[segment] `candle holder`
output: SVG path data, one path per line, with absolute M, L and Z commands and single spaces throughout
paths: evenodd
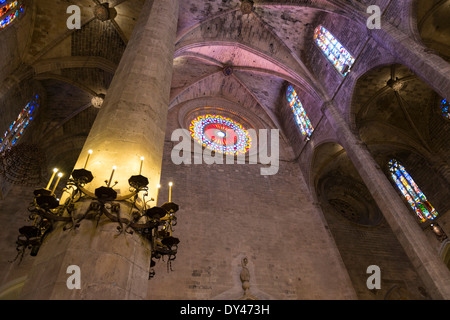
M 12 262 L 20 258 L 21 262 L 25 253 L 29 249 L 32 256 L 37 255 L 40 247 L 47 235 L 54 230 L 56 223 L 63 223 L 63 231 L 76 230 L 84 219 L 94 219 L 98 221 L 103 216 L 113 222 L 118 223 L 117 229 L 120 234 L 132 234 L 136 232 L 149 241 L 151 248 L 151 258 L 149 279 L 155 275 L 154 267 L 156 263 L 154 259 L 158 260 L 165 256 L 167 257 L 167 268 L 172 270 L 171 263 L 175 260 L 180 239 L 173 237 L 173 228 L 176 224 L 177 218 L 175 214 L 179 209 L 178 205 L 170 201 L 158 207 L 149 205 L 153 198 L 146 201 L 148 194 L 148 188 L 149 180 L 140 174 L 132 176 L 128 179 L 129 187 L 129 194 L 121 196 L 110 186 L 115 167 L 110 179 L 105 181 L 106 186 L 97 187 L 93 193 L 85 187 L 94 180 L 94 175 L 88 169 L 74 169 L 63 191 L 69 195 L 62 204 L 54 193 L 55 186 L 51 192 L 48 187 L 34 190 L 34 198 L 28 209 L 30 213 L 29 218 L 33 222 L 33 226 L 25 226 L 19 229 L 20 234 L 16 242 L 18 254 Z M 121 204 L 131 208 L 129 218 L 121 217 L 120 212 Z M 88 209 L 84 212 L 78 211 L 79 203 L 90 202 Z M 51 178 L 55 178 L 56 170 Z

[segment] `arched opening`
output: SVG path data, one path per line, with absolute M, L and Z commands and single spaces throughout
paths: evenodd
M 384 219 L 381 212 L 345 151 L 338 143 L 329 142 L 320 145 L 315 149 L 311 169 L 317 198 L 320 204 L 329 229 L 335 241 L 359 299 L 366 300 L 380 300 L 388 293 L 388 289 L 396 283 L 400 283 L 411 292 L 414 299 L 426 299 L 427 297 L 421 294 L 418 288 L 423 285 L 391 228 Z M 370 265 L 378 265 L 382 271 L 381 284 L 381 290 L 369 290 L 366 285 L 367 276 L 366 271 Z

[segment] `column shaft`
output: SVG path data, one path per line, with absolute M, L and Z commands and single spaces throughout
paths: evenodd
M 160 181 L 160 175 L 172 76 L 173 62 L 178 16 L 178 0 L 155 0 L 151 1 L 147 0 L 111 84 L 102 107 L 97 116 L 77 163 L 75 168 L 83 168 L 89 149 L 93 150 L 87 169 L 93 172 L 94 178 L 91 184 L 91 191 L 110 178 L 113 166 L 117 166 L 113 180 L 119 182 L 114 188 L 119 189 L 122 194 L 128 192 L 128 177 L 139 174 L 140 166 L 140 158 L 145 157 L 141 173 L 149 179 L 149 193 L 153 198 L 156 194 L 156 187 Z
M 172 74 L 173 58 L 177 26 L 179 5 L 178 0 L 146 0 L 139 18 L 112 82 L 102 107 L 96 119 L 75 167 L 77 170 L 84 167 L 89 149 L 93 150 L 86 168 L 93 173 L 95 179 L 84 187 L 91 192 L 105 184 L 104 180 L 110 179 L 113 165 L 117 166 L 111 184 L 120 197 L 129 193 L 128 179 L 134 175 L 138 175 L 141 165 L 141 157 L 145 157 L 141 174 L 149 179 L 149 196 L 155 196 L 156 186 L 160 182 L 160 177 Z M 63 231 L 63 223 L 58 223 L 42 244 L 22 293 L 21 299 L 145 299 L 147 295 L 147 288 L 150 265 L 150 242 L 137 233 L 118 232 L 118 223 L 110 220 L 103 214 L 98 214 L 99 219 L 86 219 L 81 221 L 79 229 Z M 127 202 L 108 201 L 104 207 L 115 215 L 131 220 L 130 216 L 135 209 Z M 80 270 L 81 289 L 69 289 L 66 280 L 72 275 L 67 273 L 67 268 L 72 265 L 78 266 Z M 87 198 L 76 203 L 75 207 L 76 215 L 82 215 L 90 209 L 91 200 Z

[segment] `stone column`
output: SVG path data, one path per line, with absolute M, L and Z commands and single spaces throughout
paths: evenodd
M 173 59 L 178 16 L 178 0 L 146 0 L 143 10 L 122 58 L 102 106 L 86 141 L 75 168 L 83 168 L 90 148 L 93 152 L 86 168 L 94 173 L 94 179 L 90 184 L 91 191 L 100 185 L 104 185 L 104 181 L 110 178 L 113 166 L 117 166 L 113 180 L 119 182 L 114 188 L 120 190 L 120 194 L 128 193 L 128 177 L 139 174 L 140 166 L 140 158 L 145 157 L 141 173 L 149 179 L 149 196 L 156 196 L 156 187 L 159 183 L 161 169 L 173 67 Z
M 95 189 L 105 185 L 104 181 L 110 179 L 113 166 L 117 166 L 111 185 L 120 197 L 129 192 L 128 178 L 139 174 L 141 157 L 145 157 L 141 174 L 149 179 L 149 197 L 156 197 L 156 187 L 160 179 L 165 134 L 172 75 L 173 59 L 177 26 L 179 5 L 178 0 L 146 0 L 139 18 L 107 94 L 106 98 L 93 126 L 74 169 L 84 168 L 89 149 L 93 150 L 86 169 L 93 173 L 95 179 L 86 185 L 86 189 L 93 193 Z M 86 219 L 82 221 L 78 229 L 63 231 L 62 224 L 49 234 L 42 245 L 21 295 L 21 299 L 146 299 L 150 262 L 150 242 L 136 233 L 130 234 L 124 232 L 119 234 L 117 228 L 118 224 L 103 216 L 99 221 Z M 72 265 L 80 267 L 81 289 L 69 290 L 66 284 L 67 280 L 71 275 L 66 268 Z M 83 200 L 75 206 L 78 213 L 84 213 L 90 204 L 90 200 Z M 130 206 L 120 203 L 120 215 L 125 218 L 130 212 Z
M 450 63 L 433 53 L 428 48 L 414 40 L 408 35 L 404 33 L 387 21 L 382 21 L 381 29 L 377 29 L 371 30 L 371 35 L 378 43 L 381 46 L 388 50 L 394 56 L 398 58 L 400 62 L 409 68 L 419 77 L 439 94 L 442 98 L 448 98 L 450 91 Z
M 333 102 L 327 102 L 323 105 L 322 110 L 335 132 L 340 143 L 341 143 L 348 155 L 386 219 L 427 288 L 428 291 L 434 299 L 450 299 L 450 271 L 440 259 L 435 251 L 430 245 L 424 233 L 418 224 L 414 219 L 413 215 L 403 202 L 383 171 L 379 167 L 364 144 L 352 133 L 350 128 L 344 119 L 341 113 L 333 104 Z

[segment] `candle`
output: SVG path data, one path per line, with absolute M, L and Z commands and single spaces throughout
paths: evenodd
M 139 173 L 141 176 L 143 164 L 144 158 L 145 157 L 141 157 L 140 160 L 141 160 L 140 165 L 140 169 Z
M 55 176 L 58 171 L 57 167 L 56 169 L 55 167 L 53 170 L 53 173 L 49 182 L 46 188 L 48 191 L 50 187 L 53 180 Z
M 171 181 L 169 184 L 169 202 L 171 202 L 171 187 L 172 189 L 173 184 Z
M 58 178 L 56 183 L 53 189 L 51 194 L 53 195 L 57 187 L 57 184 L 58 186 L 60 180 L 63 175 L 61 172 L 59 173 L 58 174 Z
M 111 175 L 111 176 L 108 183 L 108 187 L 110 187 L 111 182 L 113 178 L 114 173 L 117 168 L 118 167 L 114 166 L 111 168 L 113 169 Z
M 157 205 L 158 201 L 159 193 L 161 186 L 159 183 L 157 186 L 157 192 L 156 196 L 155 205 Z
M 90 156 L 93 152 L 94 151 L 90 150 L 89 149 L 88 154 L 85 164 L 84 169 L 86 169 Z

